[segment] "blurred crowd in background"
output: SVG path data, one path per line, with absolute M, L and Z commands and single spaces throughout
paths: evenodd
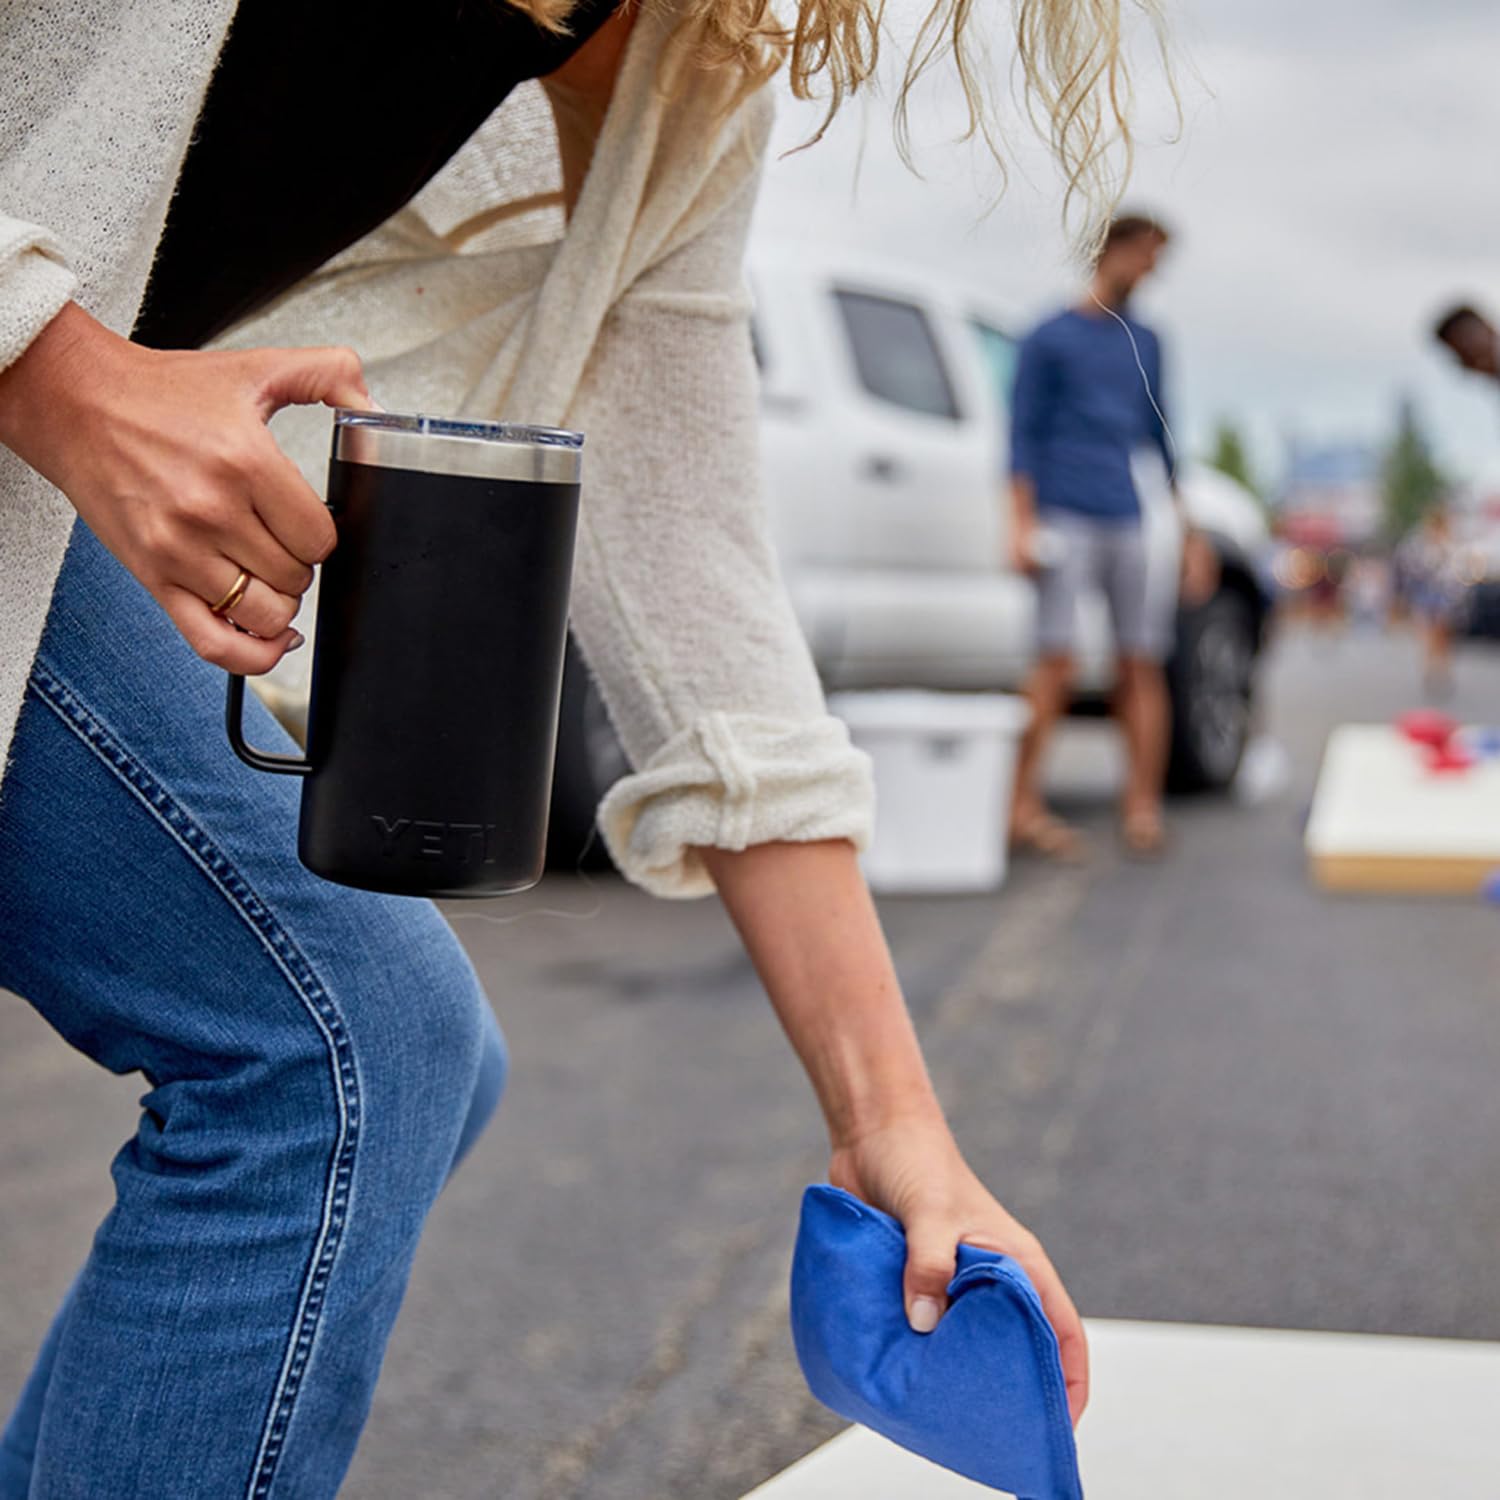
M 1436 700 L 1451 691 L 1451 650 L 1454 639 L 1500 640 L 1500 486 L 1459 480 L 1443 471 L 1413 403 L 1398 402 L 1386 442 L 1305 443 L 1289 440 L 1281 473 L 1257 474 L 1242 435 L 1232 422 L 1220 423 L 1208 462 L 1246 486 L 1264 505 L 1273 540 L 1270 580 L 1282 618 L 1326 629 L 1352 628 L 1371 632 L 1410 626 L 1423 637 L 1424 690 Z M 1470 375 L 1500 381 L 1500 339 L 1485 315 L 1462 303 L 1439 317 L 1432 334 Z

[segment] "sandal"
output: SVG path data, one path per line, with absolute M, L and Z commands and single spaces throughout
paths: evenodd
M 1159 858 L 1166 852 L 1167 834 L 1160 811 L 1153 808 L 1126 813 L 1122 818 L 1121 835 L 1127 856 L 1141 860 L 1151 860 Z
M 1010 846 L 1017 852 L 1034 853 L 1058 862 L 1072 864 L 1081 863 L 1086 856 L 1086 846 L 1078 830 L 1043 810 L 1014 820 L 1010 832 Z

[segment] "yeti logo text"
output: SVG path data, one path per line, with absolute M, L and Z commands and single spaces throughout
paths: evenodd
M 381 841 L 381 851 L 384 856 L 423 859 L 450 859 L 461 865 L 494 863 L 493 840 L 497 824 L 446 822 L 393 818 L 371 815 L 371 821 Z

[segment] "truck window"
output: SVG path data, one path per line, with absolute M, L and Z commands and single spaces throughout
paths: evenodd
M 991 379 L 994 395 L 998 404 L 1009 407 L 1018 356 L 1018 348 L 1015 340 L 995 327 L 978 319 L 972 319 L 971 326 L 978 340 L 984 365 Z
M 955 421 L 961 418 L 953 389 L 924 310 L 904 301 L 839 289 L 835 294 L 861 384 L 871 395 L 904 408 Z

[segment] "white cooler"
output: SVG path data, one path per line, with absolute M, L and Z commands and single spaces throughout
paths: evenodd
M 1030 717 L 1025 701 L 1008 695 L 897 691 L 839 693 L 830 698 L 830 710 L 845 721 L 855 743 L 872 757 L 877 795 L 875 839 L 863 862 L 872 888 L 885 893 L 983 891 L 999 888 L 1005 877 L 1009 818 L 1019 742 Z

